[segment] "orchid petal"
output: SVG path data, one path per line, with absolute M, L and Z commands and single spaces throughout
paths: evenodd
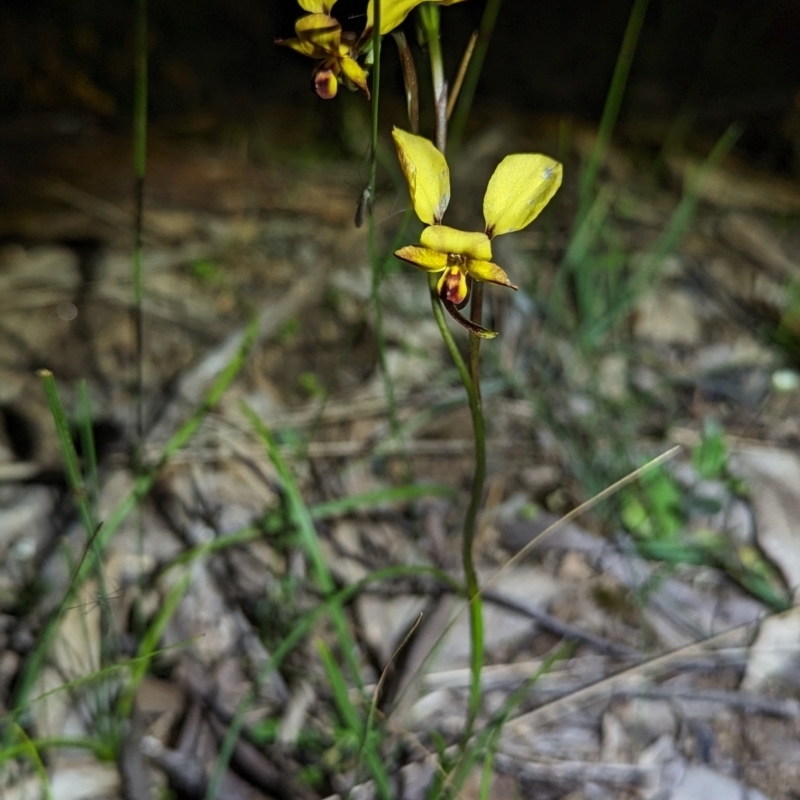
M 325 14 L 310 14 L 297 19 L 295 26 L 296 35 L 302 40 L 310 42 L 327 53 L 338 55 L 341 36 L 341 26 L 335 19 Z
M 451 303 L 446 300 L 442 299 L 442 304 L 451 316 L 461 325 L 476 336 L 486 339 L 494 339 L 498 334 L 498 332 L 484 328 L 461 315 L 456 305 Z
M 332 8 L 336 1 L 337 0 L 298 0 L 298 3 L 303 10 L 313 14 L 321 13 L 328 14 Z
M 426 0 L 381 0 L 381 17 L 380 34 L 385 35 L 401 24 L 412 10 Z M 374 24 L 374 0 L 369 0 L 367 11 L 367 30 L 371 30 Z M 441 5 L 450 5 L 463 0 L 438 0 Z
M 338 89 L 338 81 L 333 67 L 324 65 L 313 74 L 314 83 L 314 90 L 319 97 L 326 100 L 332 99 L 336 96 Z
M 433 225 L 424 229 L 420 236 L 420 245 L 442 253 L 446 253 L 484 261 L 488 261 L 492 256 L 490 239 L 483 233 L 473 232 L 466 232 L 443 225 Z
M 557 191 L 562 181 L 562 166 L 554 160 L 541 154 L 516 154 L 508 156 L 501 161 L 490 180 L 485 194 L 483 206 L 487 235 L 491 237 L 523 229 L 535 219 Z
M 327 53 L 319 48 L 311 42 L 297 38 L 290 39 L 280 39 L 276 40 L 276 44 L 288 47 L 303 55 L 315 58 L 323 58 L 327 56 Z
M 485 260 L 477 260 L 469 259 L 465 266 L 466 272 L 473 278 L 480 281 L 492 283 L 508 287 L 517 291 L 518 287 L 511 283 L 507 275 L 502 268 L 495 264 Z
M 367 83 L 367 74 L 363 68 L 354 59 L 344 55 L 340 60 L 341 69 L 345 76 L 349 81 L 360 89 L 365 92 L 367 99 L 371 98 Z
M 410 245 L 402 248 L 394 253 L 396 257 L 409 263 L 426 272 L 435 273 L 444 271 L 448 266 L 448 255 L 434 251 L 424 247 Z
M 384 35 L 400 25 L 414 8 L 425 0 L 381 0 L 381 7 L 380 34 Z M 372 29 L 374 22 L 374 0 L 370 0 L 367 9 L 367 29 Z
M 444 271 L 437 283 L 437 291 L 441 299 L 459 308 L 464 304 L 467 299 L 468 293 L 468 287 L 466 276 L 459 267 L 451 267 Z
M 396 146 L 401 167 L 408 185 L 412 203 L 418 218 L 429 225 L 439 223 L 446 209 L 450 199 L 450 187 L 449 170 L 443 154 L 427 139 L 407 132 L 395 127 L 392 134 Z

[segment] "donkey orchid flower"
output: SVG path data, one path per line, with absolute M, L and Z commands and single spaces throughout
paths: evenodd
M 414 8 L 424 2 L 436 1 L 441 5 L 450 5 L 464 0 L 380 0 L 381 4 L 380 8 L 381 14 L 380 34 L 384 35 L 400 25 Z M 374 0 L 369 0 L 367 11 L 367 24 L 365 34 L 372 30 L 374 22 Z
M 312 12 L 298 19 L 295 25 L 296 38 L 276 41 L 302 54 L 321 61 L 313 73 L 315 91 L 322 99 L 332 99 L 337 93 L 339 79 L 342 75 L 345 83 L 352 85 L 365 92 L 368 99 L 367 74 L 355 59 L 358 49 L 355 35 L 342 32 L 341 25 L 327 13 L 337 0 L 299 0 L 301 7 Z
M 441 273 L 437 286 L 439 297 L 450 314 L 476 335 L 491 338 L 497 334 L 465 320 L 458 312 L 468 299 L 470 279 L 492 283 L 516 289 L 502 268 L 492 262 L 491 240 L 496 236 L 523 229 L 535 219 L 557 191 L 562 181 L 562 165 L 542 154 L 516 154 L 507 156 L 501 161 L 489 181 L 483 203 L 485 232 L 466 232 L 443 225 L 441 221 L 450 199 L 450 182 L 449 169 L 443 154 L 429 140 L 394 127 L 393 136 L 401 167 L 408 185 L 412 204 L 417 215 L 428 226 L 421 232 L 419 245 L 406 246 L 395 252 L 395 256 L 429 273 Z

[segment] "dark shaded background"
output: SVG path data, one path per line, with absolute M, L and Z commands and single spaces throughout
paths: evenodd
M 623 108 L 622 121 L 657 121 L 664 125 L 687 111 L 695 133 L 714 137 L 733 121 L 745 122 L 746 132 L 739 146 L 760 166 L 798 176 L 800 170 L 800 0 L 651 0 Z M 249 120 L 266 109 L 315 100 L 308 95 L 312 62 L 273 44 L 275 37 L 290 36 L 299 8 L 294 1 L 246 0 L 169 0 L 150 3 L 151 111 L 153 119 L 216 119 Z M 109 126 L 126 125 L 132 103 L 133 4 L 89 0 L 6 0 L 0 11 L 0 105 L 4 118 L 42 112 L 88 115 Z M 567 113 L 586 121 L 599 120 L 632 0 L 536 0 L 505 0 L 480 85 L 478 100 L 526 112 Z M 478 25 L 484 2 L 473 0 L 443 10 L 448 60 L 453 68 L 471 30 Z M 364 0 L 340 0 L 334 11 L 346 28 L 362 29 Z M 389 81 L 398 81 L 393 57 L 386 60 Z

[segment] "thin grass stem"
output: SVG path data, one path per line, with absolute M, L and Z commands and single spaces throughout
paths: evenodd
M 461 143 L 479 79 L 482 71 L 491 38 L 501 5 L 501 0 L 488 0 L 479 26 L 477 40 L 463 84 L 463 88 L 460 92 L 459 100 L 453 113 L 453 123 L 451 127 L 450 138 L 451 146 L 456 149 Z
M 137 460 L 141 459 L 144 435 L 143 388 L 143 360 L 144 338 L 143 307 L 143 230 L 144 186 L 146 170 L 148 62 L 147 53 L 147 0 L 137 0 L 135 28 L 135 86 L 134 109 L 134 167 L 135 185 L 134 208 L 134 242 L 133 265 L 134 319 L 136 358 L 136 408 Z
M 594 146 L 580 182 L 578 213 L 574 224 L 580 225 L 585 214 L 592 202 L 592 195 L 602 162 L 607 151 L 618 116 L 648 5 L 650 0 L 634 0 L 618 56 Z

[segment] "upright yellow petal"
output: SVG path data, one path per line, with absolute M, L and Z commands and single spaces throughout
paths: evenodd
M 302 9 L 310 13 L 321 13 L 328 14 L 337 0 L 298 0 L 298 3 Z
M 412 9 L 426 0 L 381 0 L 381 7 L 380 34 L 384 35 L 400 25 L 405 19 Z M 374 24 L 374 0 L 369 0 L 367 11 L 367 29 L 371 29 Z
M 392 134 L 398 154 L 399 161 L 409 188 L 412 204 L 419 219 L 429 225 L 439 224 L 450 200 L 450 185 L 449 170 L 443 154 L 427 139 L 404 131 L 395 127 Z
M 421 245 L 437 252 L 462 256 L 466 258 L 488 261 L 492 257 L 490 240 L 484 233 L 472 232 L 466 232 L 443 225 L 433 225 L 424 229 L 419 237 Z
M 505 157 L 496 169 L 489 182 L 484 199 L 483 207 L 487 236 L 492 237 L 523 229 L 535 219 L 557 191 L 562 182 L 562 165 L 542 154 L 516 154 Z
M 381 35 L 385 35 L 401 24 L 412 10 L 426 0 L 381 0 Z M 367 30 L 372 29 L 374 22 L 374 0 L 369 0 L 367 11 Z M 463 0 L 437 0 L 442 5 L 450 5 Z

